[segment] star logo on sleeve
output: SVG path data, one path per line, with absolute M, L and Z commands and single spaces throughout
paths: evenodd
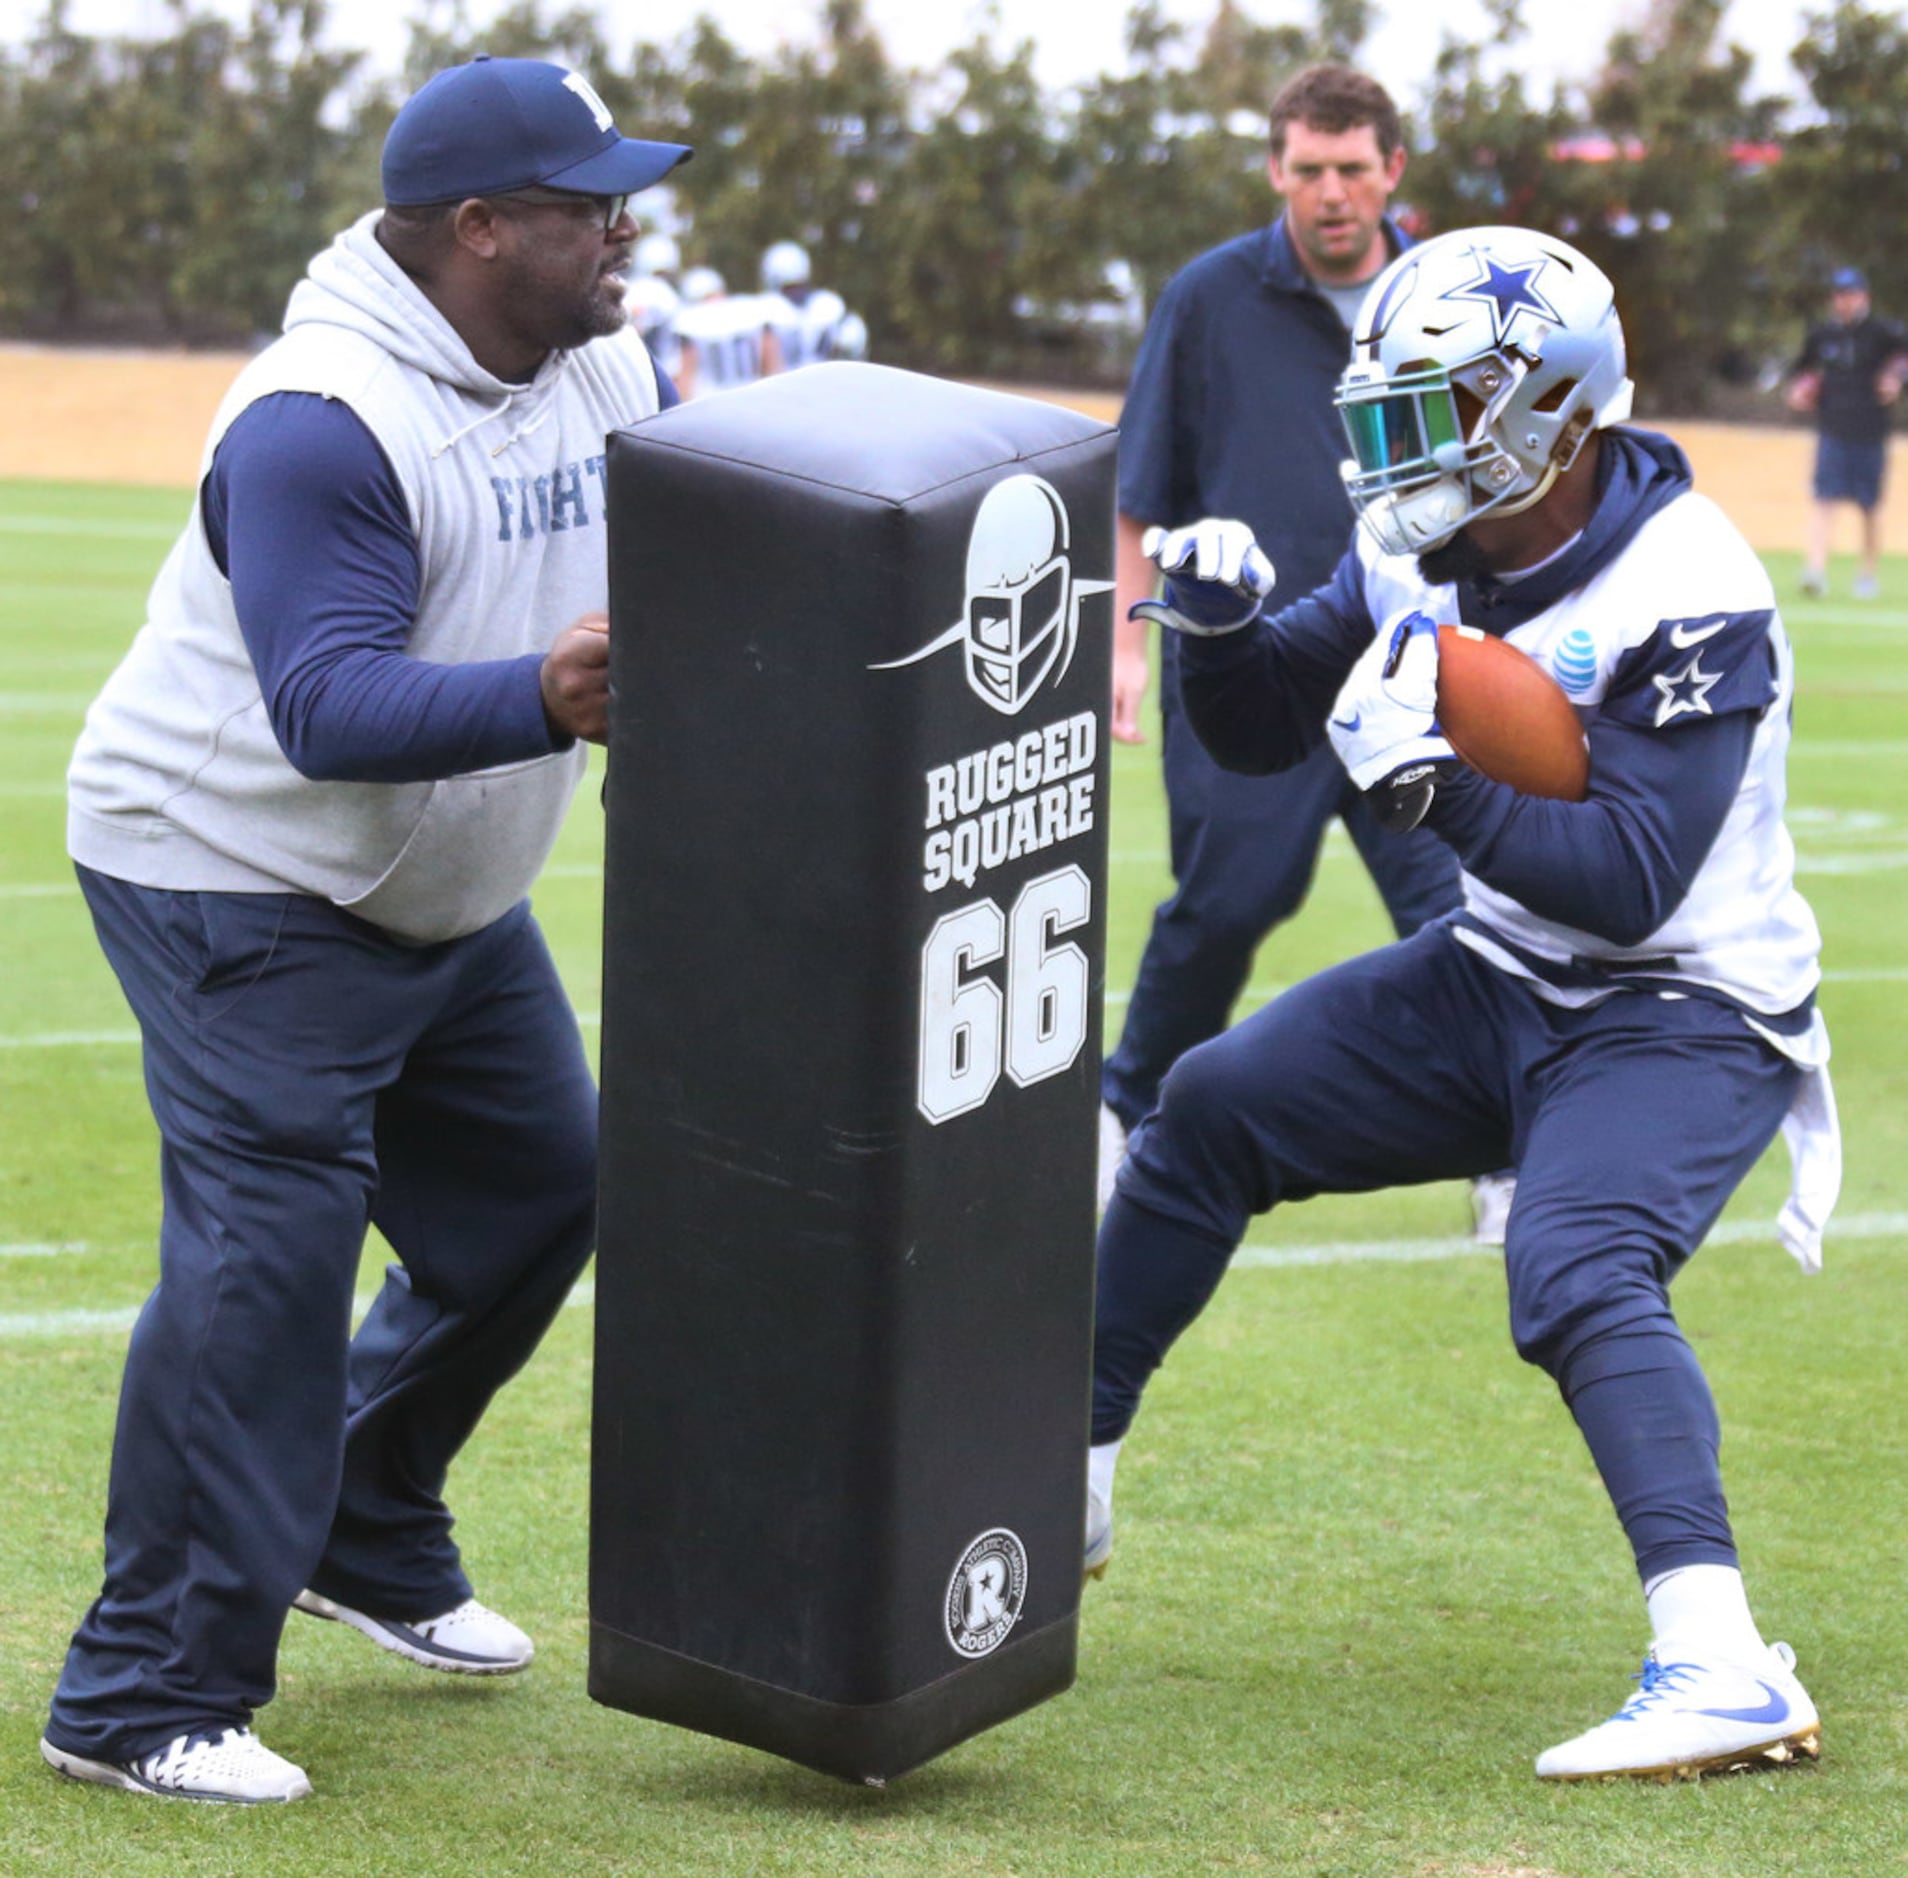
M 1651 679 L 1660 696 L 1653 727 L 1660 728 L 1682 714 L 1712 715 L 1707 695 L 1725 674 L 1704 672 L 1701 668 L 1702 649 L 1698 649 L 1680 671 L 1655 674 Z
M 1518 312 L 1528 312 L 1553 324 L 1562 324 L 1562 317 L 1534 284 L 1548 260 L 1542 254 L 1522 263 L 1503 263 L 1491 255 L 1471 251 L 1480 271 L 1476 278 L 1443 293 L 1441 299 L 1477 301 L 1491 307 L 1494 343 L 1502 345 Z

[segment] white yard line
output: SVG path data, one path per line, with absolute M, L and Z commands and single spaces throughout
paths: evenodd
M 0 1050 L 71 1048 L 138 1045 L 141 1036 L 136 1028 L 107 1030 L 37 1033 L 0 1037 Z
M 0 692 L 0 715 L 16 717 L 82 716 L 94 700 L 94 693 L 69 693 L 26 691 Z
M 0 1050 L 17 1049 L 94 1047 L 137 1044 L 140 1039 L 137 1030 L 125 1029 L 0 1035 Z M 1822 975 L 1825 983 L 1856 985 L 1908 982 L 1908 967 L 1825 970 Z M 1284 984 L 1251 985 L 1241 994 L 1242 1000 L 1261 1005 L 1290 987 Z M 579 1027 L 586 1030 L 601 1028 L 600 1010 L 578 1010 L 575 1015 Z M 1107 991 L 1104 1001 L 1107 1006 L 1124 1008 L 1131 1002 L 1130 989 Z
M 1231 1260 L 1235 1268 L 1270 1269 L 1366 1262 L 1427 1262 L 1471 1256 L 1502 1258 L 1502 1248 L 1481 1245 L 1469 1237 L 1432 1238 L 1318 1243 L 1309 1245 L 1274 1246 L 1248 1239 Z M 1889 1212 L 1832 1217 L 1826 1237 L 1830 1241 L 1876 1240 L 1908 1237 L 1908 1213 Z M 1773 1247 L 1777 1244 L 1773 1221 L 1741 1220 L 1721 1222 L 1706 1240 L 1705 1245 L 1763 1244 Z
M 23 515 L 0 515 L 0 533 L 33 536 L 77 536 L 90 538 L 171 541 L 178 536 L 183 521 L 169 523 L 96 520 L 81 518 Z
M 141 1306 L 112 1309 L 79 1308 L 32 1313 L 0 1314 L 0 1342 L 108 1334 L 125 1334 L 133 1327 Z M 565 1308 L 588 1307 L 594 1302 L 594 1280 L 581 1280 L 566 1300 Z M 354 1317 L 361 1320 L 377 1294 L 367 1292 L 354 1297 Z
M 1368 1262 L 1429 1262 L 1471 1257 L 1502 1257 L 1500 1248 L 1481 1246 L 1467 1237 L 1334 1242 L 1278 1247 L 1247 1241 L 1231 1261 L 1234 1269 L 1285 1269 Z M 0 1342 L 125 1333 L 133 1326 L 139 1306 L 116 1309 L 75 1309 L 0 1315 Z M 1827 1235 L 1831 1256 L 1834 1242 L 1881 1240 L 1908 1237 L 1908 1213 L 1857 1214 L 1832 1220 Z M 1774 1227 L 1755 1221 L 1730 1221 L 1718 1226 L 1706 1243 L 1710 1245 L 1757 1244 L 1775 1245 Z M 594 1280 L 581 1280 L 566 1301 L 566 1308 L 590 1307 L 594 1301 Z M 361 1319 L 376 1293 L 360 1293 L 354 1300 L 354 1312 Z

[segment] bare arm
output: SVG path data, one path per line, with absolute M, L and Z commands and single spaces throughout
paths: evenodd
M 1139 717 L 1149 682 L 1149 621 L 1128 619 L 1132 604 L 1157 596 L 1158 572 L 1140 549 L 1146 524 L 1122 513 L 1117 517 L 1115 613 L 1111 733 L 1117 741 L 1139 745 L 1144 739 Z

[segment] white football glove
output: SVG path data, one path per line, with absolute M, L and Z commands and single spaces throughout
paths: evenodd
M 1217 636 L 1249 626 L 1275 582 L 1275 571 L 1246 524 L 1233 520 L 1209 518 L 1176 530 L 1149 526 L 1142 538 L 1142 552 L 1166 575 L 1164 601 L 1141 601 L 1130 607 L 1128 617 L 1154 619 L 1176 630 L 1198 636 Z
M 1401 615 L 1379 633 L 1351 670 L 1336 700 L 1327 725 L 1331 742 L 1352 781 L 1367 797 L 1380 823 L 1395 833 L 1416 827 L 1430 807 L 1438 783 L 1457 769 L 1457 755 L 1436 725 L 1438 644 L 1436 622 L 1420 611 Z

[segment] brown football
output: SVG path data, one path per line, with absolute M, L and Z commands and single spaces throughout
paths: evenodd
M 1461 758 L 1473 768 L 1528 795 L 1572 801 L 1583 801 L 1587 791 L 1588 755 L 1580 720 L 1563 690 L 1543 668 L 1514 646 L 1477 628 L 1445 624 L 1439 627 L 1438 720 L 1444 735 Z

